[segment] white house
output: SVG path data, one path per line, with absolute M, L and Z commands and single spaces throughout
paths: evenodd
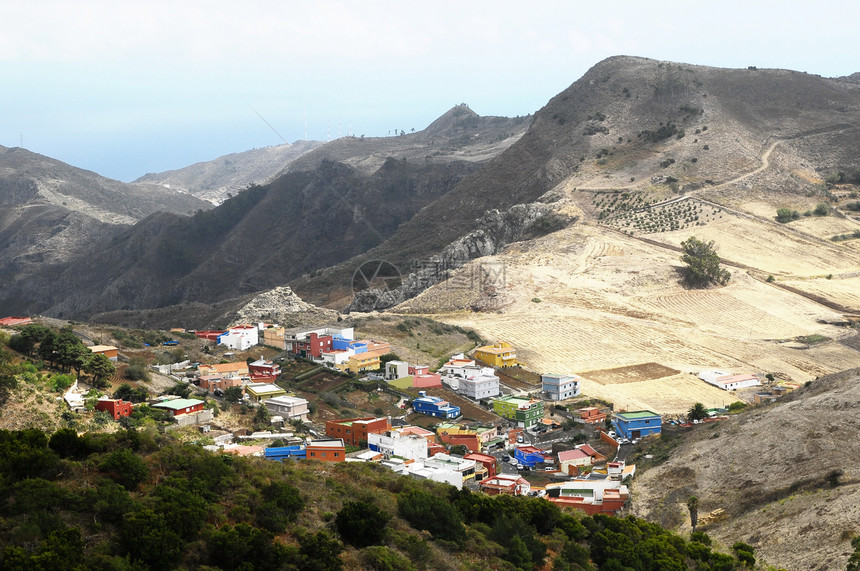
M 282 416 L 286 420 L 292 420 L 299 419 L 303 421 L 307 421 L 307 416 L 309 412 L 307 399 L 291 396 L 278 396 L 266 400 L 263 402 L 270 414 Z
M 439 368 L 438 373 L 443 375 L 442 382 L 458 392 L 470 398 L 477 400 L 494 397 L 500 395 L 499 384 L 499 379 L 491 367 L 483 367 L 476 365 L 474 360 L 465 358 L 463 354 L 453 355 L 449 361 Z
M 388 455 L 411 460 L 418 460 L 428 458 L 428 443 L 436 436 L 433 432 L 412 426 L 393 429 L 380 434 L 367 433 L 368 446 L 370 450 L 381 452 Z
M 229 328 L 227 332 L 218 338 L 218 342 L 231 349 L 242 351 L 249 349 L 259 343 L 259 330 L 257 326 L 247 325 L 239 325 Z
M 575 375 L 563 375 L 546 373 L 541 375 L 542 389 L 549 400 L 558 401 L 577 397 L 580 393 L 580 384 L 581 378 Z
M 441 453 L 426 459 L 409 464 L 407 468 L 409 476 L 450 484 L 458 489 L 462 489 L 464 482 L 475 478 L 476 461 Z
M 485 374 L 481 373 L 473 376 L 460 379 L 458 391 L 468 397 L 477 400 L 494 397 L 500 395 L 499 382 L 499 377 L 493 374 Z
M 735 375 L 717 370 L 701 371 L 698 377 L 702 380 L 724 390 L 735 390 L 741 388 L 752 387 L 761 385 L 761 381 L 756 375 L 748 374 L 741 374 Z
M 384 378 L 387 380 L 396 380 L 408 376 L 408 363 L 403 361 L 395 360 L 386 363 L 385 373 Z

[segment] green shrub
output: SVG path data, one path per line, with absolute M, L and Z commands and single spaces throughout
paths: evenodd
M 147 479 L 149 474 L 149 470 L 144 461 L 130 450 L 126 448 L 122 448 L 109 453 L 99 465 L 99 470 L 105 473 L 112 479 L 128 490 L 132 490 Z
M 51 390 L 55 392 L 63 392 L 70 387 L 75 381 L 75 376 L 68 374 L 56 374 L 51 376 L 48 382 L 48 385 Z
M 342 539 L 346 542 L 359 548 L 381 544 L 386 534 L 386 529 L 391 516 L 376 506 L 365 501 L 353 501 L 345 504 L 335 517 L 335 526 Z
M 800 218 L 800 214 L 797 210 L 793 210 L 789 208 L 781 208 L 777 210 L 776 220 L 781 223 L 787 223 Z

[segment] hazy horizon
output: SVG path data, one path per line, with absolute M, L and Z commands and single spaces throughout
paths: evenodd
M 836 47 L 829 32 L 836 23 L 856 21 L 860 8 L 835 2 L 721 3 L 718 8 L 681 2 L 577 4 L 546 2 L 530 3 L 527 9 L 515 2 L 435 2 L 428 7 L 391 2 L 258 2 L 248 5 L 220 2 L 117 4 L 95 1 L 68 4 L 56 1 L 5 7 L 0 29 L 0 57 L 5 89 L 0 92 L 0 146 L 19 146 L 127 182 L 148 173 L 176 169 L 227 154 L 303 140 L 329 140 L 346 135 L 384 136 L 395 131 L 421 130 L 455 104 L 466 103 L 480 115 L 516 116 L 534 113 L 599 61 L 617 54 L 721 67 L 785 68 L 833 77 L 860 71 L 856 58 L 860 41 L 853 34 L 840 37 Z

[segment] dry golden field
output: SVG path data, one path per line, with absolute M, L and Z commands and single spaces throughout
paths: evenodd
M 860 308 L 857 277 L 839 277 L 860 270 L 860 255 L 839 245 L 776 226 L 763 233 L 759 222 L 727 213 L 722 218 L 695 229 L 696 236 L 717 241 L 719 253 L 727 260 L 756 270 L 728 266 L 733 275 L 728 286 L 702 290 L 687 289 L 679 282 L 680 254 L 672 248 L 692 234 L 689 230 L 649 234 L 647 238 L 670 246 L 664 247 L 600 227 L 577 225 L 537 240 L 513 244 L 502 255 L 476 260 L 451 279 L 477 274 L 481 265 L 505 268 L 488 301 L 486 292 L 440 284 L 397 308 L 399 312 L 433 314 L 436 320 L 476 329 L 484 338 L 513 343 L 521 360 L 534 371 L 587 373 L 582 393 L 615 402 L 618 407 L 629 409 L 648 408 L 663 413 L 683 412 L 698 400 L 709 406 L 726 405 L 737 397 L 703 382 L 695 376 L 701 369 L 716 368 L 732 372 L 772 373 L 801 382 L 860 364 L 860 353 L 834 341 L 855 331 L 835 325 L 844 317 L 834 310 L 763 280 L 762 272 L 772 273 L 781 282 Z M 606 371 L 620 367 L 642 367 L 652 363 L 665 368 L 663 376 L 644 374 L 641 380 L 623 372 Z M 793 339 L 816 334 L 833 340 L 809 347 Z

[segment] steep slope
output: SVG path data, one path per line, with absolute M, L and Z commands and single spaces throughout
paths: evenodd
M 789 569 L 843 569 L 852 550 L 848 541 L 857 534 L 860 514 L 860 443 L 855 436 L 860 427 L 860 370 L 855 369 L 820 379 L 773 405 L 765 406 L 729 419 L 695 428 L 691 438 L 673 451 L 669 460 L 638 475 L 633 490 L 636 515 L 685 531 L 689 529 L 686 501 L 692 494 L 698 497 L 700 518 L 717 509 L 725 510 L 727 518 L 699 527 L 726 545 L 738 540 L 751 544 L 768 563 Z
M 201 213 L 189 220 L 159 215 L 145 220 L 135 228 L 98 245 L 99 258 L 81 257 L 71 265 L 61 262 L 43 268 L 37 278 L 23 279 L 0 293 L 0 308 L 7 312 L 39 311 L 79 316 L 120 309 L 150 308 L 195 301 L 215 302 L 278 286 L 293 278 L 339 262 L 379 244 L 423 207 L 447 192 L 488 158 L 516 140 L 525 127 L 527 119 L 482 118 L 460 105 L 435 122 L 426 136 L 420 133 L 382 139 L 352 138 L 335 141 L 306 154 L 314 156 L 265 186 L 247 189 L 212 212 Z M 446 152 L 427 157 L 428 139 Z M 350 166 L 349 156 L 360 156 L 361 169 Z
M 157 173 L 149 173 L 137 179 L 134 183 L 156 184 L 187 193 L 217 205 L 227 199 L 229 195 L 237 194 L 253 184 L 265 184 L 286 168 L 289 163 L 295 160 L 303 154 L 309 152 L 323 144 L 319 141 L 297 141 L 292 144 L 286 144 L 225 155 L 210 161 L 201 162 L 179 169 Z
M 275 287 L 292 278 L 351 257 L 384 240 L 419 209 L 455 185 L 475 167 L 470 163 L 429 164 L 390 159 L 369 178 L 344 165 L 325 161 L 313 172 L 288 173 L 266 186 L 253 186 L 215 208 L 188 218 L 164 213 L 152 216 L 101 245 L 98 257 L 83 256 L 71 264 L 44 267 L 33 279 L 23 280 L 0 294 L 9 299 L 17 293 L 29 300 L 28 310 L 68 316 L 78 316 L 119 309 L 145 309 L 196 301 L 211 303 Z
M 602 61 L 536 113 L 527 133 L 503 153 L 415 217 L 382 246 L 315 280 L 299 280 L 292 285 L 302 296 L 314 302 L 345 306 L 351 292 L 329 288 L 324 283 L 349 284 L 349 274 L 365 260 L 384 259 L 403 269 L 434 256 L 455 239 L 473 230 L 476 219 L 492 207 L 503 211 L 516 204 L 529 203 L 554 190 L 544 201 L 569 196 L 589 219 L 601 215 L 592 205 L 593 191 L 642 192 L 651 201 L 698 189 L 711 198 L 729 197 L 734 188 L 752 184 L 749 180 L 729 182 L 760 167 L 763 152 L 775 141 L 792 150 L 791 161 L 774 162 L 779 171 L 755 191 L 762 195 L 780 191 L 795 197 L 820 193 L 823 176 L 839 166 L 851 166 L 860 154 L 860 91 L 855 83 L 782 70 L 738 70 L 713 68 L 621 56 Z
M 152 185 L 131 185 L 105 178 L 89 171 L 81 170 L 56 160 L 19 148 L 0 147 L 0 281 L 7 290 L 11 281 L 21 279 L 47 264 L 60 264 L 93 251 L 94 245 L 110 238 L 122 229 L 158 211 L 168 211 L 180 214 L 189 214 L 201 209 L 208 209 L 210 205 L 191 196 Z

